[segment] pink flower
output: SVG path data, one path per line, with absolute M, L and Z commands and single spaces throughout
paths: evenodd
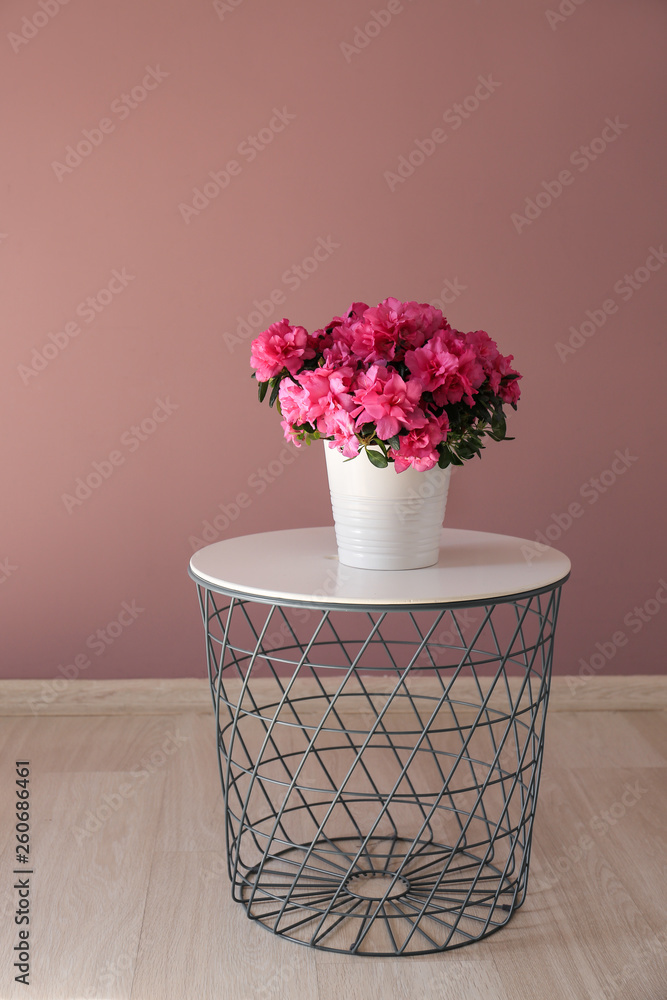
M 298 426 L 307 423 L 324 433 L 329 434 L 327 420 L 330 415 L 339 411 L 349 412 L 355 403 L 349 391 L 355 373 L 351 368 L 329 369 L 323 367 L 310 371 L 304 371 L 299 374 L 299 384 L 289 378 L 284 378 L 280 384 L 279 397 L 281 412 L 290 425 Z
M 364 319 L 379 333 L 389 336 L 395 344 L 413 347 L 420 346 L 438 330 L 447 325 L 440 310 L 426 304 L 420 304 L 414 301 L 404 303 L 390 296 L 376 307 L 365 310 Z
M 433 398 L 437 405 L 442 406 L 459 402 L 464 399 L 468 406 L 474 406 L 474 395 L 483 383 L 485 379 L 485 371 L 477 356 L 476 351 L 467 345 L 466 336 L 453 329 L 447 329 L 435 335 L 442 340 L 448 352 L 456 357 L 458 364 L 456 371 L 451 371 L 447 373 L 441 386 L 433 390 Z
M 352 353 L 351 349 L 348 342 L 338 336 L 333 342 L 331 346 L 323 349 L 322 354 L 326 367 L 331 369 L 344 367 L 356 370 L 359 363 L 358 357 Z
M 499 353 L 494 360 L 493 366 L 489 374 L 489 383 L 493 392 L 499 395 L 503 402 L 514 403 L 520 398 L 520 389 L 518 385 L 518 381 L 522 376 L 509 364 L 513 359 L 513 355 L 504 356 Z M 517 374 L 519 378 L 506 381 L 505 376 Z
M 389 331 L 375 327 L 364 319 L 350 323 L 340 328 L 340 333 L 349 345 L 351 352 L 366 365 L 371 365 L 381 360 L 388 361 L 393 359 L 396 348 L 396 342 L 393 334 Z
M 330 327 L 325 329 L 319 329 L 308 335 L 307 341 L 308 347 L 314 349 L 314 356 L 333 346 L 334 340 L 333 333 L 328 333 L 326 329 L 331 329 Z
M 363 302 L 353 302 L 346 312 L 344 317 L 335 317 L 328 326 L 339 326 L 349 321 L 355 321 L 362 318 L 365 311 L 369 308 L 367 304 Z
M 464 396 L 468 405 L 474 405 L 473 394 L 484 381 L 485 375 L 473 349 L 466 347 L 464 339 L 453 330 L 439 330 L 424 346 L 407 352 L 405 356 L 405 362 L 412 374 L 422 381 L 425 390 L 433 393 L 434 400 L 439 407 L 460 401 Z
M 310 396 L 306 390 L 289 378 L 285 378 L 280 382 L 279 399 L 280 412 L 288 425 L 299 426 L 310 421 L 310 414 L 312 405 Z
M 373 365 L 366 374 L 361 374 L 358 379 L 359 387 L 354 394 L 358 404 L 352 412 L 356 419 L 357 428 L 368 422 L 376 423 L 378 437 L 384 441 L 397 434 L 401 428 L 413 429 L 423 426 L 426 422 L 426 417 L 418 405 L 423 391 L 423 386 L 419 379 L 411 379 L 406 383 L 398 374 L 378 365 Z
M 291 442 L 297 447 L 302 447 L 303 441 L 299 436 L 299 432 L 285 419 L 281 420 L 281 425 L 283 429 L 285 439 Z
M 423 346 L 407 352 L 405 356 L 405 362 L 411 373 L 421 381 L 425 391 L 432 391 L 446 384 L 448 378 L 453 378 L 458 372 L 459 367 L 458 358 L 449 351 L 441 335 L 436 335 Z
M 495 342 L 490 338 L 486 332 L 481 330 L 465 334 L 466 344 L 475 351 L 485 373 L 489 380 L 489 385 L 492 391 L 497 394 L 500 385 L 501 375 L 498 365 L 502 357 Z
M 324 330 L 332 330 L 331 338 L 333 342 L 334 346 L 339 343 L 350 344 L 352 339 L 351 325 L 362 320 L 364 311 L 369 307 L 365 303 L 361 302 L 352 302 L 344 317 L 334 317 Z
M 468 347 L 472 348 L 475 352 L 482 366 L 487 374 L 491 371 L 494 363 L 499 354 L 499 352 L 496 342 L 492 340 L 486 332 L 481 330 L 468 333 L 465 336 L 465 341 Z
M 389 454 L 394 460 L 396 472 L 399 473 L 411 466 L 420 471 L 424 471 L 433 468 L 438 463 L 439 455 L 436 448 L 446 437 L 449 426 L 447 417 L 444 413 L 441 418 L 434 418 L 422 427 L 410 431 L 399 436 L 399 449 L 390 449 Z
M 359 453 L 362 429 L 368 432 L 363 441 L 395 442 L 390 452 L 398 473 L 410 466 L 425 470 L 437 464 L 439 445 L 448 438 L 450 418 L 463 436 L 476 431 L 462 410 L 473 406 L 480 390 L 488 408 L 498 411 L 503 403 L 515 404 L 521 395 L 518 383 L 521 376 L 512 367 L 513 356 L 502 356 L 495 341 L 482 329 L 465 334 L 452 328 L 439 310 L 427 304 L 388 298 L 371 308 L 364 302 L 352 302 L 346 313 L 310 334 L 302 327 L 290 325 L 286 318 L 272 325 L 252 342 L 251 362 L 260 383 L 273 379 L 278 388 L 279 407 L 285 437 L 298 443 L 322 436 L 349 458 Z
M 517 384 L 518 379 L 503 381 L 507 375 L 515 374 L 521 377 L 510 364 L 514 356 L 503 356 L 498 349 L 496 342 L 492 340 L 486 332 L 481 330 L 465 334 L 466 345 L 475 351 L 489 381 L 489 385 L 493 393 L 499 395 L 503 402 L 514 403 L 520 398 L 520 390 Z
M 367 304 L 363 302 L 353 302 L 346 313 L 346 317 L 350 319 L 361 319 L 368 308 L 369 308 Z
M 405 346 L 412 348 L 419 346 L 434 335 L 439 329 L 450 329 L 448 322 L 440 310 L 426 303 L 419 304 L 415 302 L 405 304 L 411 308 L 412 316 L 417 316 L 410 324 L 406 324 L 401 333 L 401 338 Z M 420 337 L 423 332 L 424 338 Z
M 350 413 L 343 410 L 337 410 L 323 416 L 322 421 L 323 427 L 326 427 L 326 437 L 333 437 L 330 447 L 339 449 L 345 457 L 353 457 L 358 454 L 360 445 L 355 432 L 355 423 Z M 320 432 L 325 433 L 325 429 Z
M 498 394 L 504 403 L 515 404 L 520 399 L 521 392 L 518 382 L 523 376 L 508 363 L 513 360 L 513 355 L 505 356 L 499 355 L 497 362 L 497 368 L 503 377 L 498 392 Z M 506 381 L 504 376 L 517 374 L 517 378 Z
M 503 385 L 501 385 L 498 394 L 504 403 L 512 404 L 516 404 L 520 398 L 521 392 L 520 388 L 518 384 L 518 378 Z M 523 376 L 519 375 L 519 379 Z
M 412 302 L 404 303 L 390 296 L 376 307 L 364 308 L 363 315 L 358 314 L 364 303 L 355 303 L 346 322 L 341 325 L 339 334 L 345 338 L 352 351 L 364 364 L 369 365 L 381 360 L 388 361 L 402 358 L 406 349 L 420 346 L 437 330 L 447 327 L 447 323 L 439 310 L 429 305 Z
M 336 420 L 338 415 L 342 413 L 348 414 L 354 406 L 354 399 L 351 393 L 351 386 L 356 374 L 351 367 L 332 368 L 322 367 L 313 372 L 302 373 L 302 381 L 305 375 L 304 387 L 311 397 L 312 405 L 312 413 L 316 418 L 318 430 L 327 436 L 335 431 L 331 427 L 337 428 Z M 344 417 L 340 426 L 348 426 Z
M 268 329 L 259 334 L 252 343 L 251 352 L 251 366 L 256 369 L 256 377 L 259 382 L 264 382 L 277 375 L 286 368 L 291 374 L 295 374 L 301 367 L 304 361 L 315 357 L 315 349 L 308 345 L 308 334 L 304 327 L 290 325 L 286 318 L 281 321 L 273 324 Z

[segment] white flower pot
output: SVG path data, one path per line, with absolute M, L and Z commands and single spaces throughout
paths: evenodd
M 324 445 L 339 558 L 343 565 L 366 569 L 399 570 L 427 567 L 438 562 L 440 537 L 445 511 L 451 468 L 420 471 L 410 468 L 399 474 L 392 463 L 385 469 L 375 468 L 363 452 L 349 461 L 325 440 Z

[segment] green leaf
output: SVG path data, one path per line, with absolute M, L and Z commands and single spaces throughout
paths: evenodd
M 264 382 L 258 383 L 258 394 L 259 402 L 263 401 L 266 395 L 268 388 L 269 384 L 268 380 Z
M 494 440 L 502 440 L 506 433 L 506 420 L 502 410 L 497 410 L 493 415 L 491 424 Z
M 386 445 L 390 448 L 397 450 L 400 448 L 399 434 L 397 434 L 386 440 Z
M 278 398 L 280 386 L 280 379 L 272 379 L 273 385 L 269 402 L 269 406 L 273 407 L 275 403 Z
M 443 451 L 439 455 L 438 465 L 440 469 L 445 469 L 451 464 L 451 460 L 449 454 Z
M 368 450 L 370 449 L 365 449 L 369 460 L 376 468 L 385 468 L 389 465 L 387 458 L 379 452 Z

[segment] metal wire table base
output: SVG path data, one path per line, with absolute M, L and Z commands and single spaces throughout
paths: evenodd
M 409 611 L 345 611 L 324 607 L 288 607 L 227 596 L 199 585 L 200 604 L 207 632 L 207 659 L 218 734 L 218 755 L 225 808 L 227 862 L 233 897 L 251 918 L 282 937 L 322 950 L 374 956 L 419 955 L 465 946 L 503 927 L 526 897 L 532 829 L 539 785 L 553 643 L 561 589 L 476 606 Z

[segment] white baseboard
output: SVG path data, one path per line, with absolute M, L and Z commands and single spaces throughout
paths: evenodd
M 60 677 L 48 680 L 0 680 L 0 716 L 89 715 L 165 715 L 212 712 L 212 698 L 206 678 L 94 680 L 70 680 Z M 598 711 L 667 710 L 667 676 L 638 675 L 588 678 L 559 676 L 552 679 L 549 711 Z M 478 696 L 472 682 L 457 681 L 456 698 L 466 698 L 469 684 L 469 699 L 474 704 Z M 413 683 L 425 692 L 436 690 L 427 679 L 415 677 Z M 273 681 L 253 680 L 253 691 L 261 702 L 262 684 L 273 685 Z M 363 702 L 358 710 L 364 711 Z

